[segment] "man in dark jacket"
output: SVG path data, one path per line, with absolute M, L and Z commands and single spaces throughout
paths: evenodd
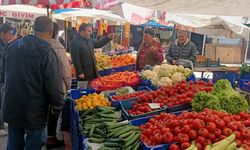
M 78 81 L 78 87 L 81 88 L 86 89 L 91 81 L 92 80 L 99 76 L 98 71 L 96 65 L 96 60 L 94 52 L 94 48 L 100 48 L 102 47 L 109 42 L 113 38 L 113 34 L 111 34 L 104 38 L 100 41 L 93 41 L 93 39 L 91 39 L 92 30 L 90 25 L 83 23 L 79 28 L 79 32 L 76 36 L 71 42 L 70 45 L 71 55 L 72 61 L 76 70 L 77 77 Z
M 166 56 L 167 61 L 170 63 L 175 65 L 178 59 L 184 59 L 192 61 L 194 63 L 196 59 L 196 48 L 195 44 L 188 39 L 188 35 L 186 31 L 179 30 L 177 34 L 177 40 L 171 45 L 169 50 Z
M 10 42 L 12 40 L 14 35 L 13 36 L 14 29 L 10 24 L 6 23 L 5 23 L 0 26 L 0 63 L 2 59 L 2 54 L 4 53 L 5 47 L 9 41 Z M 7 128 L 6 127 L 3 121 L 2 117 L 2 113 L 0 111 L 0 136 L 4 136 L 7 135 L 7 132 L 4 130 L 1 129 Z M 3 83 L 0 83 L 0 109 L 1 111 L 2 99 L 2 94 L 1 90 L 2 92 Z M 0 74 L 1 78 L 3 76 L 2 71 Z M 2 64 L 0 64 L 0 69 L 2 66 Z
M 3 120 L 9 124 L 8 133 L 8 150 L 20 150 L 25 148 L 25 150 L 39 150 L 41 149 L 43 133 L 47 124 L 48 115 L 49 109 L 54 113 L 58 113 L 62 108 L 64 103 L 63 98 L 62 78 L 58 60 L 56 55 L 50 44 L 47 41 L 51 38 L 53 25 L 51 20 L 47 17 L 43 16 L 36 19 L 34 25 L 34 31 L 35 35 L 29 35 L 15 41 L 7 46 L 4 58 L 4 81 L 3 104 Z M 26 139 L 23 138 L 26 133 Z

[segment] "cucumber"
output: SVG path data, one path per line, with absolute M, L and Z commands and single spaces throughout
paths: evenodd
M 140 142 L 139 144 L 139 141 L 134 141 L 136 142 L 126 148 L 126 150 L 135 150 L 133 149 L 138 150 L 137 144 L 139 147 Z M 137 147 L 136 149 L 134 148 Z
M 115 125 L 117 123 L 107 122 L 103 122 L 103 124 L 107 127 Z
M 140 144 L 139 140 L 135 146 L 134 146 L 133 150 L 138 150 L 140 145 Z
M 104 136 L 97 134 L 94 133 L 91 137 L 98 138 L 103 138 Z
M 134 131 L 130 131 L 128 132 L 123 134 L 118 137 L 125 139 L 123 138 L 125 138 L 132 134 Z
M 89 134 L 90 137 L 92 137 L 95 127 L 95 125 L 93 124 L 90 129 Z
M 119 118 L 115 115 L 111 114 L 104 114 L 100 113 L 102 114 L 98 114 L 99 116 L 105 118 L 117 119 Z
M 114 136 L 119 137 L 121 135 L 134 129 L 138 129 L 135 127 L 130 125 L 128 126 L 124 126 L 124 128 L 117 132 Z
M 100 111 L 99 113 L 106 114 L 114 114 L 114 111 L 112 110 L 102 110 L 104 111 Z
M 131 134 L 126 138 L 124 138 L 125 143 L 126 143 L 135 136 L 136 133 L 134 132 Z
M 120 150 L 120 148 L 116 148 L 103 146 L 98 149 L 99 150 Z
M 115 108 L 113 107 L 95 107 L 100 111 L 111 110 L 115 111 Z
M 100 129 L 99 128 L 95 128 L 94 133 L 104 136 L 105 135 L 104 131 L 103 131 Z
M 136 133 L 135 136 L 134 136 L 126 142 L 124 146 L 127 147 L 131 145 L 136 141 L 138 141 L 139 137 L 140 137 L 140 133 Z
M 89 141 L 91 143 L 101 143 L 105 142 L 105 139 L 101 138 L 90 138 Z
M 128 125 L 128 123 L 118 123 L 112 126 L 108 126 L 109 131 L 111 129 L 117 128 L 123 126 Z
M 105 142 L 104 145 L 106 147 L 110 147 L 113 148 L 111 147 L 116 148 L 120 147 L 122 146 L 118 143 L 110 142 Z
M 111 142 L 120 143 L 124 142 L 124 140 L 120 138 L 111 138 L 113 139 L 109 139 L 108 142 Z

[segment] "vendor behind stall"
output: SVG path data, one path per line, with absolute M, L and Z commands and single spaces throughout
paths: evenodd
M 154 38 L 154 30 L 149 28 L 147 28 L 144 33 L 144 40 L 142 44 L 140 46 L 138 50 L 136 66 L 137 68 L 137 70 L 141 70 L 147 65 L 152 65 L 150 66 L 158 65 L 162 63 L 164 59 L 163 56 L 163 49 L 160 43 L 155 41 Z
M 188 39 L 188 33 L 186 31 L 180 30 L 177 33 L 177 40 L 171 45 L 169 50 L 166 56 L 167 61 L 171 64 L 173 64 L 175 65 L 179 59 L 184 59 L 192 61 L 194 63 L 196 59 L 196 48 L 195 44 Z

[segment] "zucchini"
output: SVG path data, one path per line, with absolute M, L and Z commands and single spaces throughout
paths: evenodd
M 89 134 L 90 138 L 91 137 L 93 136 L 94 128 L 95 130 L 95 125 L 93 124 L 90 129 Z
M 94 133 L 104 136 L 105 135 L 104 131 L 103 131 L 100 129 L 99 128 L 95 128 Z
M 120 143 L 109 142 L 105 142 L 104 145 L 106 147 L 117 148 L 121 147 Z
M 112 126 L 108 126 L 109 131 L 110 129 L 114 129 L 122 126 L 128 125 L 127 121 L 126 123 L 121 122 L 123 123 L 118 123 Z
M 105 142 L 105 139 L 101 138 L 90 138 L 89 141 L 91 143 L 101 143 Z
M 109 139 L 108 142 L 111 142 L 120 143 L 124 142 L 124 140 L 120 138 L 111 138 L 113 139 Z
M 128 126 L 124 126 L 124 128 L 117 132 L 114 136 L 118 137 L 123 134 L 132 130 L 135 129 L 135 127 L 130 125 Z M 136 129 L 137 129 L 138 128 L 136 128 Z
M 111 110 L 115 111 L 115 108 L 113 107 L 95 107 L 100 111 Z
M 94 133 L 94 135 L 93 133 L 91 137 L 98 138 L 103 138 L 104 136 L 97 134 Z
M 125 143 L 126 143 L 135 136 L 136 133 L 134 132 L 126 138 L 124 139 Z
M 140 133 L 136 133 L 135 136 L 134 136 L 126 142 L 124 146 L 127 147 L 131 145 L 136 141 L 138 141 L 139 137 L 140 137 Z
M 138 143 L 137 142 L 133 149 L 134 150 L 138 150 L 140 145 L 140 144 L 139 140 Z
M 118 117 L 116 115 L 112 114 L 104 114 L 100 113 L 102 114 L 98 114 L 99 116 L 105 118 L 118 119 Z
M 132 134 L 134 131 L 130 131 L 126 133 L 120 135 L 119 137 L 124 139 L 125 138 Z

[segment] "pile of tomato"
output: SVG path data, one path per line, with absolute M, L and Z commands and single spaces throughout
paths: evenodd
M 140 91 L 132 93 L 131 93 L 120 95 L 111 96 L 113 97 L 111 98 L 117 101 L 130 99 L 135 98 L 136 98 L 141 95 L 147 92 L 148 91 Z
M 162 113 L 155 117 L 150 119 L 147 123 L 140 126 L 142 133 L 140 137 L 141 141 L 150 146 L 153 146 L 163 144 L 170 144 L 170 150 L 174 150 L 185 149 L 190 146 L 192 141 L 196 142 L 199 150 L 203 150 L 208 144 L 212 144 L 226 138 L 233 133 L 237 134 L 236 135 L 237 143 L 237 147 L 245 146 L 245 150 L 250 150 L 250 129 L 246 127 L 250 127 L 250 113 L 241 113 L 237 115 L 233 115 L 223 112 L 215 111 L 207 109 L 200 113 L 194 112 L 183 112 L 181 115 L 177 116 L 173 114 Z M 173 144 L 177 142 L 179 144 Z
M 183 82 L 177 84 L 172 87 L 163 87 L 159 89 L 156 91 L 152 91 L 140 94 L 137 101 L 136 102 L 133 106 L 131 110 L 126 111 L 130 114 L 137 115 L 152 111 L 152 110 L 148 105 L 148 103 L 160 103 L 160 107 L 162 107 L 166 106 L 171 107 L 191 102 L 195 96 L 198 92 L 203 91 L 209 92 L 213 90 L 212 89 L 213 84 L 209 82 L 200 81 L 192 82 L 181 81 Z

